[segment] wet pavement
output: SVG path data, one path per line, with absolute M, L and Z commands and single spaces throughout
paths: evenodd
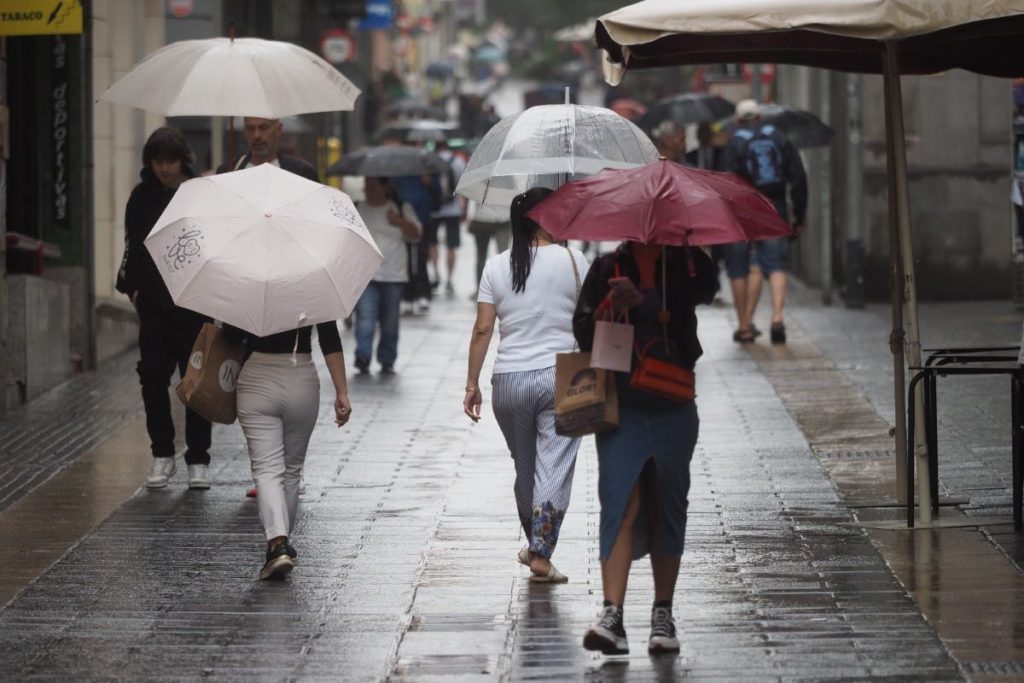
M 0 668 L 10 680 L 186 680 L 206 676 L 230 680 L 893 680 L 1024 680 L 1024 591 L 1010 526 L 918 532 L 864 530 L 855 522 L 894 513 L 850 507 L 852 499 L 883 496 L 892 459 L 885 386 L 884 308 L 858 312 L 820 308 L 798 287 L 790 317 L 790 346 L 741 348 L 730 341 L 732 318 L 726 307 L 702 310 L 701 335 L 707 352 L 697 371 L 702 435 L 695 455 L 688 536 L 675 610 L 684 649 L 679 657 L 648 657 L 645 648 L 652 591 L 649 565 L 635 566 L 624 614 L 633 654 L 613 659 L 582 651 L 580 638 L 600 607 L 595 456 L 591 439 L 581 449 L 570 509 L 554 560 L 571 582 L 557 586 L 532 586 L 514 555 L 523 542 L 511 493 L 513 467 L 491 415 L 474 427 L 461 413 L 466 344 L 473 313 L 462 282 L 458 298 L 438 301 L 428 317 L 403 318 L 398 377 L 352 377 L 353 422 L 339 431 L 328 418 L 329 394 L 309 452 L 301 519 L 294 539 L 301 563 L 285 583 L 260 583 L 261 539 L 255 504 L 244 497 L 249 465 L 238 426 L 215 428 L 211 491 L 187 491 L 182 466 L 168 490 L 139 490 L 149 463 L 133 377 L 121 372 L 119 433 L 85 439 L 50 479 L 34 478 L 0 514 L 0 544 L 17 550 L 1 562 L 11 599 L 0 611 Z M 958 410 L 940 411 L 940 439 L 971 455 L 942 466 L 944 491 L 971 493 L 965 514 L 1009 515 L 1009 445 L 995 429 L 1004 413 L 990 387 L 978 383 L 968 390 L 972 424 Z M 1014 327 L 1009 305 L 991 304 L 994 329 Z M 102 414 L 89 427 L 104 434 Z

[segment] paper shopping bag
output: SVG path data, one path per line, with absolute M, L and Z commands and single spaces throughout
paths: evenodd
M 621 323 L 597 320 L 595 324 L 594 338 L 591 353 L 591 367 L 623 372 L 630 372 L 634 330 L 633 324 Z
M 604 370 L 591 367 L 591 354 L 580 352 L 556 354 L 555 403 L 555 429 L 559 435 L 575 437 L 612 429 L 618 426 L 619 418 L 616 387 L 613 375 Z
M 176 394 L 186 407 L 198 413 L 212 422 L 231 424 L 236 420 L 236 385 L 243 358 L 243 348 L 228 341 L 220 328 L 211 323 L 205 323 L 198 334 L 187 364 L 185 375 L 176 387 Z

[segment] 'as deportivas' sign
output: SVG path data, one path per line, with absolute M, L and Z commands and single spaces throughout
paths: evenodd
M 82 4 L 79 0 L 4 0 L 0 5 L 0 36 L 38 35 L 79 34 L 83 32 L 84 14 Z

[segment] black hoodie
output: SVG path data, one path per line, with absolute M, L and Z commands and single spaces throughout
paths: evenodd
M 163 185 L 150 168 L 144 168 L 140 174 L 142 180 L 133 190 L 127 203 L 125 217 L 125 251 L 117 277 L 116 290 L 131 297 L 134 291 L 139 291 L 139 309 L 169 311 L 176 307 L 157 268 L 143 242 L 174 195 L 176 190 Z M 183 166 L 182 171 L 187 179 L 196 176 L 190 168 Z

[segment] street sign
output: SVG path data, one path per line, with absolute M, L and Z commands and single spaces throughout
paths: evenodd
M 323 33 L 321 41 L 321 54 L 327 61 L 333 64 L 340 64 L 351 61 L 355 57 L 356 51 L 355 41 L 351 35 L 344 31 L 339 29 L 329 29 Z
M 194 8 L 194 4 L 193 0 L 167 0 L 168 9 L 171 15 L 178 18 L 184 18 L 190 15 Z
M 77 0 L 5 0 L 0 6 L 0 36 L 50 35 L 65 34 L 82 34 L 84 24 L 82 3 Z

